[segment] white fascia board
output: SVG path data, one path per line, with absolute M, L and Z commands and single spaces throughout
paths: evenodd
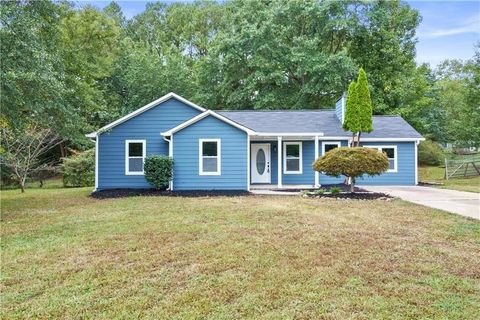
M 423 141 L 426 139 L 422 137 L 420 138 L 362 138 L 361 137 L 360 142 L 406 142 Z M 325 136 L 323 140 L 351 140 L 351 137 L 331 136 Z
M 108 130 L 136 116 L 144 112 L 157 105 L 166 101 L 171 98 L 174 98 L 200 111 L 204 112 L 207 109 L 205 109 L 182 97 L 172 92 L 171 92 L 152 102 L 138 109 L 115 121 L 106 125 L 95 132 L 85 135 L 88 137 L 96 137 L 100 133 Z
M 313 137 L 318 136 L 322 136 L 325 134 L 321 132 L 313 132 L 297 133 L 277 132 L 279 133 L 260 132 L 256 132 L 252 135 L 255 136 L 281 136 L 286 137 L 293 136 L 291 137 L 302 136 L 311 136 Z
M 208 110 L 196 116 L 165 132 L 161 133 L 162 136 L 169 136 L 176 132 L 177 132 L 195 123 L 208 116 L 212 116 L 245 132 L 249 135 L 253 135 L 254 131 L 235 122 L 211 110 Z
M 367 142 L 407 142 L 422 141 L 426 139 L 422 137 L 423 138 L 362 138 L 361 137 L 360 142 L 364 141 Z

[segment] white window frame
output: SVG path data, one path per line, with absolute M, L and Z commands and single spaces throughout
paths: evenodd
M 398 159 L 397 146 L 395 145 L 364 145 L 364 147 L 376 149 L 380 152 L 384 152 L 381 150 L 385 148 L 390 148 L 394 150 L 394 159 L 393 157 L 394 163 L 394 167 L 393 169 L 389 169 L 385 172 L 390 173 L 397 173 L 398 171 Z M 387 159 L 392 160 L 392 158 L 389 158 Z
M 286 174 L 302 174 L 303 172 L 303 158 L 302 143 L 301 141 L 299 142 L 284 142 L 283 145 L 283 173 Z M 288 171 L 287 168 L 287 146 L 290 145 L 298 145 L 299 147 L 299 158 L 298 156 L 299 162 L 299 170 L 297 171 Z M 292 159 L 296 159 L 296 156 L 295 158 Z
M 341 141 L 323 141 L 322 144 L 322 156 L 325 155 L 325 145 L 336 145 L 338 149 L 339 148 L 341 147 Z
M 221 139 L 199 139 L 199 175 L 221 175 Z M 204 157 L 211 158 L 217 158 L 217 170 L 214 172 L 204 172 L 203 169 L 203 143 L 206 142 L 216 142 L 217 144 L 217 156 L 206 156 Z
M 136 172 L 138 171 L 131 172 L 129 169 L 129 159 L 132 158 L 142 158 L 142 162 L 144 163 L 146 155 L 146 140 L 125 140 L 125 175 L 144 175 L 144 169 L 140 172 Z M 142 157 L 136 156 L 129 157 L 129 144 L 131 143 L 142 143 Z

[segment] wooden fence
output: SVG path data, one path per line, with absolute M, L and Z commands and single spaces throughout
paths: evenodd
M 445 179 L 458 178 L 471 177 L 480 175 L 480 156 L 475 157 L 467 157 L 463 159 L 445 159 Z

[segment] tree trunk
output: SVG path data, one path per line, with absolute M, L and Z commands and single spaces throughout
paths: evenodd
M 26 192 L 25 191 L 25 179 L 23 178 L 22 177 L 19 181 L 21 192 L 22 193 Z
M 355 191 L 355 179 L 353 178 L 351 178 L 350 190 L 353 194 Z
M 59 145 L 61 156 L 62 158 L 67 156 L 67 153 L 65 147 L 65 145 L 62 141 Z
M 359 132 L 357 138 L 357 147 L 361 146 L 360 145 L 360 142 L 361 132 Z

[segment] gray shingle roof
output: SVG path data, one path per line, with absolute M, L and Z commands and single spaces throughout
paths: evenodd
M 308 133 L 323 132 L 324 136 L 347 137 L 352 135 L 348 132 L 343 131 L 341 124 L 335 114 L 335 110 L 311 110 L 306 111 L 218 111 L 218 113 L 246 127 L 258 132 L 279 133 Z M 422 136 L 400 116 L 373 116 L 373 125 L 374 131 L 368 134 L 362 134 L 362 137 L 371 138 L 421 138 Z

